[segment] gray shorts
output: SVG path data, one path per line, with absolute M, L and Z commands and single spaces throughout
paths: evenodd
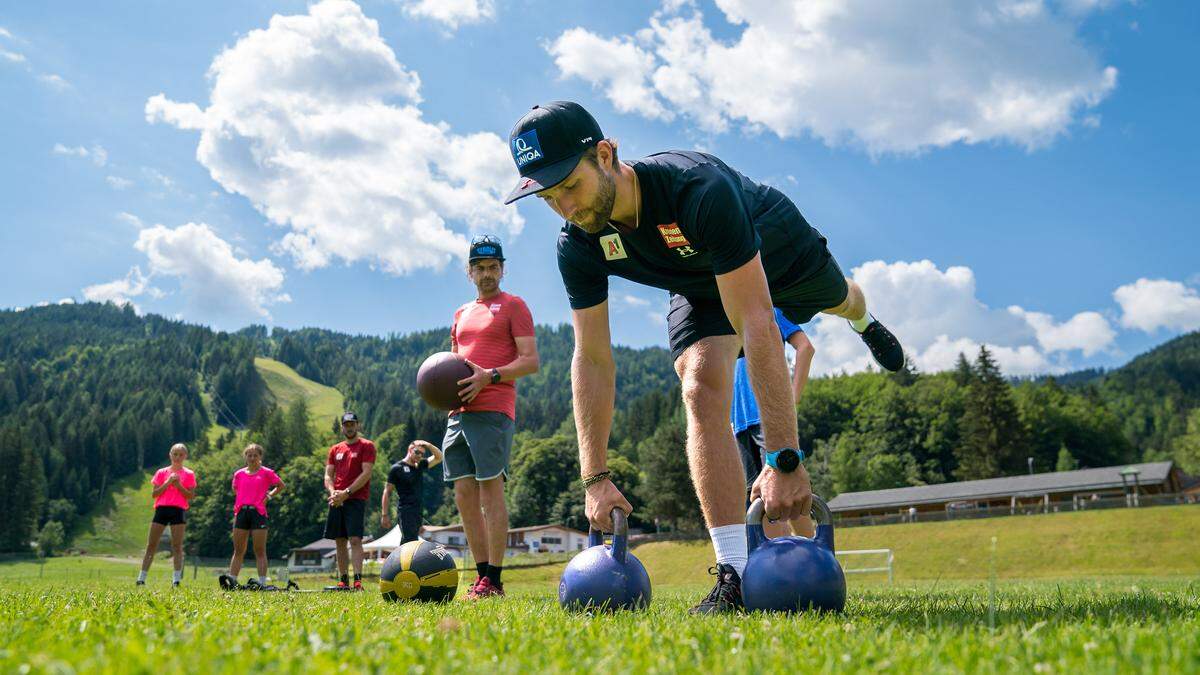
M 514 421 L 504 413 L 485 411 L 481 412 L 466 412 L 451 416 L 448 422 L 442 448 L 444 454 L 443 467 L 444 481 L 450 482 L 471 476 L 478 480 L 489 480 L 502 476 L 507 477 L 507 470 L 515 427 Z

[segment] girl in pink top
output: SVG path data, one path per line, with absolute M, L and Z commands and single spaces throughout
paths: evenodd
M 232 484 L 235 497 L 233 531 L 234 552 L 230 563 L 228 575 L 235 584 L 241 569 L 248 539 L 252 538 L 259 584 L 267 586 L 267 563 L 266 546 L 268 522 L 266 501 L 280 494 L 284 487 L 282 481 L 272 469 L 262 466 L 263 448 L 257 444 L 250 444 L 244 449 L 243 453 L 247 466 L 234 473 Z
M 172 446 L 169 452 L 170 466 L 157 470 L 152 480 L 155 509 L 137 585 L 144 585 L 155 552 L 165 529 L 169 526 L 174 567 L 173 586 L 179 586 L 183 572 L 183 541 L 186 523 L 186 512 L 196 487 L 196 478 L 194 472 L 183 465 L 188 453 L 186 445 L 179 443 Z

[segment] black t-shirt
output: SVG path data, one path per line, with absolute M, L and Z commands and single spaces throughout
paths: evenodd
M 388 473 L 387 482 L 395 486 L 397 494 L 397 503 L 404 506 L 420 505 L 421 478 L 424 472 L 428 467 L 428 459 L 424 458 L 414 467 L 402 461 L 393 464 Z
M 735 270 L 759 253 L 770 285 L 795 282 L 823 265 L 829 256 L 823 237 L 809 225 L 788 197 L 771 186 L 758 184 L 709 154 L 687 151 L 667 151 L 629 162 L 638 176 L 642 199 L 640 225 L 633 231 L 611 225 L 594 235 L 566 222 L 558 239 L 558 263 L 572 309 L 582 309 L 602 303 L 608 297 L 608 276 L 613 275 L 695 299 L 720 299 L 715 276 Z

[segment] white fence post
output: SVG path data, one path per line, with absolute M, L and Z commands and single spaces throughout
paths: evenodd
M 835 553 L 838 558 L 852 556 L 866 556 L 870 555 L 885 556 L 885 565 L 883 566 L 847 569 L 843 565 L 843 571 L 847 574 L 887 572 L 889 584 L 894 584 L 894 574 L 893 570 L 894 562 L 894 554 L 892 549 L 867 549 L 863 550 L 840 550 Z

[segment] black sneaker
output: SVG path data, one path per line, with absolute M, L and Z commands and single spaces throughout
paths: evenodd
M 741 580 L 738 574 L 732 566 L 718 563 L 715 567 L 709 568 L 709 573 L 717 577 L 715 586 L 705 599 L 689 610 L 689 614 L 700 615 L 743 612 L 745 608 L 742 597 L 741 588 Z
M 902 369 L 904 362 L 904 356 L 903 349 L 894 335 L 876 319 L 872 316 L 872 321 L 859 336 L 867 346 L 876 362 L 884 369 L 891 372 L 896 372 Z
M 172 584 L 173 587 L 180 587 L 181 583 L 180 581 L 173 581 Z
M 221 588 L 228 591 L 241 590 L 241 585 L 236 578 L 228 574 L 221 574 L 218 579 Z
M 139 586 L 143 586 L 145 585 L 145 581 L 140 579 L 135 582 L 135 585 Z

